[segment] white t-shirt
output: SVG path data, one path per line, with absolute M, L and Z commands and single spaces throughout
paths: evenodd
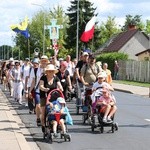
M 22 70 L 21 71 L 23 75 L 23 83 L 25 83 L 25 79 L 28 75 L 29 76 L 30 69 L 30 65 L 27 65 L 23 64 L 22 68 L 21 66 Z
M 99 88 L 99 87 L 103 88 L 104 87 L 109 88 L 110 86 L 108 83 L 104 82 L 100 83 L 96 82 L 93 84 L 92 90 L 95 89 Z
M 36 78 L 36 85 L 35 83 L 36 92 L 39 92 L 39 87 L 38 86 L 40 79 L 43 74 L 43 70 L 44 72 L 43 68 L 38 67 L 40 68 L 37 69 Z M 30 74 L 30 77 L 31 81 L 30 79 L 31 83 L 29 84 L 31 84 L 33 79 L 35 80 L 35 76 L 34 69 L 33 67 Z M 32 85 L 30 85 L 30 86 L 31 86 Z
M 72 76 L 73 76 L 73 66 L 72 62 L 69 62 L 68 65 L 67 70 L 69 71 L 69 75 Z

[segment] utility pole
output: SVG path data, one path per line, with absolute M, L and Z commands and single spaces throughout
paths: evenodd
M 40 5 L 38 4 L 32 3 L 32 5 L 35 5 L 41 7 L 43 10 L 44 16 L 43 19 L 43 56 L 45 53 L 45 13 L 44 9 L 45 10 L 43 6 L 44 5 Z

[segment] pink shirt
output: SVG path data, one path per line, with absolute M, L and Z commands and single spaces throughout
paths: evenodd
M 101 96 L 97 101 L 97 103 L 102 102 L 104 101 L 108 104 L 113 101 L 113 98 L 111 96 L 107 97 L 105 97 Z

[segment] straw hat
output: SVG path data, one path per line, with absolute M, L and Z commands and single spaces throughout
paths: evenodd
M 45 71 L 54 71 L 56 74 L 58 71 L 53 64 L 51 64 L 47 65 L 47 67 L 45 69 Z

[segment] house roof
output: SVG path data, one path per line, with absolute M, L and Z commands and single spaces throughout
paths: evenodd
M 150 49 L 146 49 L 148 50 L 145 50 L 134 55 L 137 56 L 138 56 L 146 52 L 149 52 L 150 54 Z
M 113 38 L 115 39 L 112 39 L 110 44 L 102 50 L 104 51 L 111 52 L 115 52 L 119 51 L 121 47 L 123 47 L 136 33 L 140 30 L 136 29 L 132 29 L 134 30 L 128 30 L 124 32 L 119 33 L 116 37 Z

